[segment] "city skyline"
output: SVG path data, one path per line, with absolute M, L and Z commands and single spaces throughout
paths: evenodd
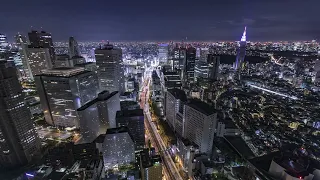
M 13 36 L 19 32 L 24 33 L 32 29 L 43 29 L 53 34 L 54 41 L 60 41 L 67 40 L 69 36 L 75 36 L 78 41 L 99 41 L 103 40 L 118 41 L 158 41 L 181 40 L 200 41 L 205 41 L 209 40 L 216 41 L 234 41 L 239 39 L 239 34 L 242 30 L 244 26 L 248 26 L 248 41 L 274 41 L 283 40 L 292 41 L 317 39 L 319 30 L 318 21 L 314 14 L 319 3 L 315 0 L 303 2 L 295 0 L 288 2 L 269 1 L 267 2 L 250 2 L 230 0 L 221 2 L 213 1 L 202 1 L 195 4 L 190 1 L 179 1 L 171 2 L 167 1 L 155 2 L 149 2 L 145 0 L 136 1 L 108 2 L 102 1 L 88 4 L 86 1 L 68 2 L 57 1 L 48 3 L 44 6 L 40 1 L 36 0 L 31 2 L 19 2 L 13 1 L 4 3 L 5 8 L 0 14 L 0 24 L 4 25 L 0 32 L 6 34 L 10 41 L 12 41 Z M 27 14 L 22 14 L 25 7 L 29 7 Z M 301 9 L 309 9 L 302 13 Z

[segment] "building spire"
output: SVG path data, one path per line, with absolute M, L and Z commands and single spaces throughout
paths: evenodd
M 246 25 L 242 36 L 241 41 L 246 41 Z

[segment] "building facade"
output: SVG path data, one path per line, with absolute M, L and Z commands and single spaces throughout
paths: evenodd
M 18 50 L 19 52 L 22 65 L 22 70 L 21 74 L 22 80 L 33 80 L 33 78 L 31 70 L 28 59 L 28 55 L 27 51 L 28 49 L 27 38 L 24 36 L 19 34 L 15 36 L 15 40 L 18 46 Z
M 8 44 L 6 35 L 2 34 L 0 34 L 0 53 L 4 53 L 7 49 Z
M 124 90 L 124 77 L 122 55 L 122 51 L 120 48 L 116 48 L 111 45 L 108 44 L 95 50 L 96 66 L 97 64 L 98 71 L 98 75 L 99 83 L 101 91 L 107 90 L 111 92 L 115 91 L 119 91 L 121 94 Z
M 43 74 L 36 76 L 36 85 L 40 98 L 41 105 L 43 109 L 44 115 L 47 123 L 51 125 L 59 126 L 64 127 L 75 127 L 79 128 L 79 118 L 76 110 L 86 103 L 94 99 L 97 95 L 98 85 L 98 81 L 95 73 L 88 71 L 86 71 L 82 68 L 55 68 L 57 69 L 48 70 L 44 71 Z
M 184 117 L 183 118 L 184 110 L 184 104 L 186 103 L 187 99 L 186 95 L 184 91 L 179 89 L 169 89 L 166 94 L 165 109 L 166 120 L 173 130 L 174 131 L 179 135 L 182 136 L 183 131 Z
M 239 70 L 237 69 L 241 68 L 242 64 L 244 61 L 246 53 L 246 26 L 245 29 L 243 33 L 242 37 L 240 41 L 240 44 L 237 50 L 237 54 L 235 63 L 234 68 L 235 70 Z
M 175 47 L 173 50 L 173 60 L 172 65 L 174 70 L 182 70 L 184 68 L 184 64 L 186 57 L 186 49 L 182 47 Z
M 219 75 L 220 58 L 220 56 L 215 56 L 212 54 L 208 54 L 207 58 L 208 68 L 208 78 L 211 80 L 217 80 Z
M 188 82 L 193 82 L 194 80 L 195 63 L 196 59 L 196 48 L 189 46 L 186 50 L 186 57 L 184 67 L 183 79 Z
M 145 133 L 144 118 L 144 114 L 142 109 L 137 109 L 133 110 L 124 110 L 118 111 L 116 117 L 117 127 L 125 126 L 128 127 L 130 135 L 131 135 L 135 144 L 135 149 L 138 150 L 143 149 L 145 144 Z
M 76 41 L 74 37 L 70 37 L 69 40 L 69 55 L 70 59 L 76 56 L 80 56 L 81 55 L 80 52 L 77 41 Z
M 116 114 L 120 109 L 120 104 L 119 95 L 118 91 L 110 93 L 108 91 L 104 91 L 100 93 L 99 92 L 98 97 L 89 102 L 85 104 L 77 110 L 80 120 L 80 132 L 83 138 L 83 141 L 90 142 L 100 134 L 105 134 L 108 128 L 116 128 Z
M 211 154 L 212 150 L 214 135 L 217 124 L 217 114 L 214 108 L 213 108 L 209 105 L 203 102 L 196 100 L 190 100 L 186 106 L 185 104 L 185 112 L 184 116 L 185 122 L 184 126 L 185 126 L 183 134 L 183 137 L 198 145 L 200 153 L 206 153 L 209 155 Z
M 158 55 L 159 63 L 160 65 L 164 64 L 167 64 L 168 60 L 168 52 L 169 54 L 168 44 L 159 44 L 158 49 Z
M 26 67 L 25 69 L 29 69 L 25 72 L 29 74 L 26 76 L 30 77 L 30 80 L 34 80 L 34 77 L 37 75 L 41 74 L 42 71 L 46 69 L 50 69 L 53 67 L 52 64 L 52 63 L 49 50 L 48 48 L 28 48 L 27 51 L 27 57 L 28 61 L 25 63 Z
M 118 127 L 120 128 L 116 128 L 108 129 L 106 133 L 104 141 L 102 147 L 103 151 L 103 155 L 105 167 L 107 169 L 111 169 L 115 166 L 117 165 L 119 166 L 132 163 L 135 162 L 135 154 L 134 143 L 130 135 L 129 134 L 128 128 L 124 127 Z
M 27 106 L 24 102 L 24 97 L 21 86 L 18 80 L 16 73 L 15 68 L 12 62 L 1 61 L 0 64 L 0 112 L 1 116 L 0 121 L 0 167 L 3 168 L 13 168 L 19 166 L 24 165 L 31 161 L 33 157 L 39 152 L 41 144 L 31 118 L 30 112 Z
M 55 57 L 55 53 L 52 38 L 51 34 L 44 31 L 39 32 L 37 31 L 32 31 L 28 33 L 28 35 L 30 43 L 30 47 L 35 48 L 45 48 L 49 49 L 50 58 L 52 62 L 53 66 L 54 65 Z
M 205 62 L 207 62 L 207 57 L 209 53 L 209 48 L 201 48 L 200 51 L 200 61 Z

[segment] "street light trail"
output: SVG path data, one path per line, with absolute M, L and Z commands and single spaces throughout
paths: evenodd
M 267 89 L 261 87 L 251 84 L 248 85 L 251 86 L 251 87 L 259 89 L 267 92 L 281 96 L 290 98 L 296 100 L 297 100 L 299 99 L 295 96 L 291 96 L 277 92 Z
M 166 176 L 173 180 L 181 180 L 183 179 L 180 174 L 171 157 L 167 150 L 167 149 L 160 135 L 159 134 L 155 125 L 152 121 L 151 114 L 150 114 L 148 101 L 150 92 L 148 87 L 150 82 L 150 78 L 148 76 L 147 78 L 147 82 L 144 86 L 144 93 L 141 93 L 141 102 L 140 104 L 143 109 L 144 107 L 144 113 L 146 118 L 145 123 L 145 127 L 149 129 L 148 130 L 151 135 L 152 142 L 154 142 L 158 151 L 159 151 L 167 172 Z

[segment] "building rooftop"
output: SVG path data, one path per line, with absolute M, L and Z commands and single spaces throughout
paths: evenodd
M 234 123 L 231 118 L 227 118 L 222 121 L 225 125 L 225 128 L 232 129 L 237 129 L 237 127 Z
M 124 133 L 129 132 L 128 128 L 126 126 L 122 126 L 120 127 L 107 129 L 106 135 L 107 134 L 113 134 Z
M 107 91 L 103 91 L 99 93 L 98 96 L 98 97 L 82 106 L 83 107 L 78 108 L 77 111 L 82 111 L 86 109 L 96 103 L 100 101 L 106 101 L 115 95 L 118 94 L 118 91 L 115 91 L 109 94 L 109 92 Z
M 181 137 L 178 135 L 179 137 L 178 138 L 183 144 L 183 145 L 187 147 L 188 146 L 193 146 L 194 148 L 198 148 L 200 147 L 196 144 L 185 138 Z
M 116 116 L 116 118 L 127 117 L 143 116 L 144 116 L 143 111 L 142 109 L 136 109 L 132 110 L 125 110 L 117 111 Z
M 174 88 L 175 89 L 168 89 L 168 92 L 174 96 L 175 98 L 180 100 L 184 102 L 188 101 L 187 100 L 187 97 L 185 92 L 182 90 Z
M 204 114 L 208 116 L 213 114 L 217 112 L 214 108 L 215 107 L 213 107 L 206 103 L 199 100 L 193 99 L 189 99 L 188 103 L 187 104 L 188 106 L 193 108 Z
M 48 69 L 42 70 L 42 74 L 36 76 L 42 76 L 59 77 L 70 77 L 86 73 L 91 72 L 86 70 L 82 67 L 58 67 L 60 68 Z
M 106 134 L 101 134 L 92 142 L 97 143 L 103 143 L 105 139 Z

